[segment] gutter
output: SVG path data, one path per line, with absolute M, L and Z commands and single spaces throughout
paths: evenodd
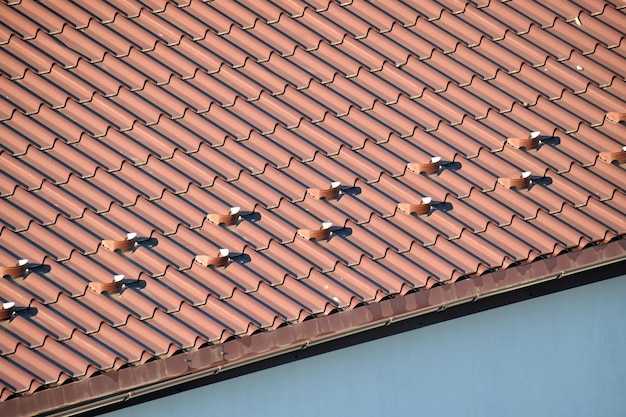
M 288 326 L 165 358 L 149 362 L 139 366 L 126 368 L 40 391 L 28 396 L 18 397 L 0 403 L 0 415 L 25 416 L 45 415 L 54 416 L 67 416 L 96 410 L 202 378 L 210 377 L 221 372 L 329 342 L 334 340 L 449 308 L 565 277 L 626 260 L 626 240 L 622 239 L 526 264 L 395 298 Z

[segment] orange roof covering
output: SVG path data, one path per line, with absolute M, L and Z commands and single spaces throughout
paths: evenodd
M 437 1 L 311 1 L 307 4 L 289 1 L 108 1 L 38 2 L 22 0 L 0 4 L 0 303 L 0 408 L 31 412 L 24 400 L 71 386 L 87 390 L 81 382 L 129 369 L 153 369 L 181 352 L 212 365 L 224 364 L 224 350 L 257 333 L 269 340 L 285 327 L 302 326 L 314 335 L 331 322 L 335 336 L 386 313 L 363 319 L 357 307 L 381 305 L 390 298 L 403 299 L 403 315 L 420 311 L 422 294 L 455 302 L 446 289 L 458 284 L 482 285 L 498 274 L 520 274 L 547 257 L 573 267 L 588 266 L 602 257 L 620 258 L 625 255 L 626 205 L 624 166 L 626 158 L 625 6 L 623 1 Z M 123 385 L 136 387 L 194 370 L 167 371 Z M 103 385 L 85 398 L 122 391 L 122 385 Z M 275 340 L 250 358 L 280 352 L 281 344 Z M 345 322 L 323 320 L 338 311 Z M 251 352 L 241 350 L 238 359 L 245 360 Z M 587 254 L 576 261 L 570 252 Z

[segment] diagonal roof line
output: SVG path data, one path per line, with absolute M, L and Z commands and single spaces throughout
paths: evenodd
M 440 311 L 452 307 L 495 296 L 532 285 L 560 279 L 586 271 L 626 260 L 626 240 L 617 240 L 607 244 L 594 246 L 488 274 L 482 276 L 445 285 L 345 311 L 341 314 L 330 315 L 280 328 L 270 332 L 263 332 L 147 363 L 140 366 L 124 368 L 114 373 L 107 373 L 34 393 L 30 396 L 18 397 L 0 404 L 0 415 L 35 415 L 52 412 L 55 417 L 86 412 L 165 389 L 171 386 L 210 376 L 256 362 L 303 349 L 400 321 Z M 64 405 L 64 409 L 58 410 L 60 404 Z

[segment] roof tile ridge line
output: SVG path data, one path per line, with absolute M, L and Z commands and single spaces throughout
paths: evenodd
M 99 17 L 95 15 L 83 7 L 78 3 L 74 3 L 75 6 L 82 10 L 85 14 L 89 16 L 88 22 L 92 20 L 92 19 L 103 25 L 107 24 L 113 21 L 115 19 L 113 19 L 106 21 L 101 21 Z M 85 27 L 89 27 L 89 23 L 85 26 Z M 117 11 L 116 14 L 118 13 Z
M 98 171 L 101 171 L 111 175 L 113 175 L 118 172 L 123 168 L 120 168 L 120 170 L 112 172 L 107 171 L 105 168 L 101 167 L 97 167 L 96 170 L 96 175 L 95 173 L 93 177 L 89 177 L 91 178 L 95 177 L 97 175 Z M 137 199 L 140 194 L 137 194 L 137 197 L 136 197 L 134 202 L 131 202 L 121 206 L 124 207 L 129 207 L 135 205 L 137 201 Z M 122 164 L 122 167 L 125 162 L 132 165 L 131 161 L 124 160 Z M 120 178 L 116 176 L 115 177 L 116 179 L 125 183 L 126 184 L 127 183 Z M 111 201 L 113 202 L 117 202 L 117 201 L 114 197 L 110 197 Z M 76 175 L 79 179 L 83 180 L 80 176 Z M 111 205 L 110 203 L 109 208 Z M 132 185 L 131 188 L 133 188 Z
M 286 205 L 287 204 L 292 204 L 296 205 L 300 203 L 304 202 L 308 195 L 306 188 L 303 193 L 303 197 L 298 199 L 291 200 L 286 197 L 280 197 L 278 203 L 274 206 L 264 208 L 261 204 L 257 203 L 251 213 L 255 211 L 259 206 L 269 211 L 273 211 L 279 209 L 281 205 L 284 201 Z
M 278 19 L 276 19 L 276 23 L 278 23 L 283 15 L 285 15 L 287 19 L 292 19 L 294 20 L 304 16 L 304 12 L 307 8 L 311 8 L 312 7 L 307 4 L 302 4 L 305 6 L 302 8 L 302 12 L 299 13 L 301 14 L 296 14 L 290 15 L 286 10 L 279 6 L 277 6 L 281 11 L 278 15 Z M 315 10 L 312 11 L 315 12 Z
M 97 89 L 93 89 L 91 95 L 88 99 L 80 100 L 76 99 L 70 95 L 66 96 L 64 103 L 61 105 L 51 106 L 47 106 L 54 110 L 62 109 L 66 107 L 70 99 L 79 104 L 88 103 L 92 101 L 94 96 L 98 91 Z M 60 64 L 56 62 L 53 62 L 50 69 L 50 74 L 56 65 L 56 67 L 66 71 L 75 68 L 78 64 L 74 66 L 67 66 L 65 67 Z M 30 68 L 26 68 L 24 75 L 25 77 L 27 70 L 36 75 L 39 76 L 41 75 L 34 71 Z M 79 57 L 77 62 L 83 59 L 88 62 L 84 57 Z M 80 78 L 78 75 L 74 75 L 74 77 Z
M 0 198 L 13 196 L 18 186 L 28 192 L 29 191 L 40 191 L 46 179 L 49 182 L 54 184 L 54 183 L 46 178 L 42 178 L 40 183 L 39 184 L 29 188 L 19 183 L 15 182 L 15 184 L 13 188 L 13 191 L 9 194 L 0 195 Z M 10 156 L 11 154 L 7 152 Z
M 211 148 L 219 148 L 224 146 L 227 139 L 230 138 L 236 141 L 244 141 L 250 139 L 250 134 L 246 137 L 240 138 L 236 138 L 228 133 L 223 136 L 223 141 L 220 143 L 211 144 L 205 140 L 201 141 L 196 151 L 189 151 L 188 154 L 191 154 L 199 152 L 201 143 L 204 143 Z M 170 120 L 176 120 L 183 119 L 188 111 L 192 112 L 198 115 L 206 114 L 210 111 L 210 107 L 214 105 L 220 106 L 215 102 L 210 102 L 209 109 L 200 111 L 196 111 L 192 108 L 188 106 L 184 109 L 180 118 L 172 119 Z M 159 120 L 161 115 L 164 113 L 160 113 Z M 261 136 L 265 136 L 262 133 Z
M 466 119 L 470 119 L 475 121 L 479 120 L 483 120 L 489 117 L 489 112 L 495 112 L 498 114 L 505 114 L 490 106 L 487 110 L 485 116 L 479 119 L 476 119 L 468 113 L 464 113 L 460 121 L 455 123 L 449 123 L 444 120 L 440 120 L 437 125 L 436 129 L 423 130 L 427 133 L 429 133 L 437 130 L 442 123 L 452 127 L 462 126 Z M 470 155 L 464 156 L 459 150 L 454 153 L 455 157 L 453 159 L 458 155 L 467 160 L 471 160 L 477 158 L 482 148 L 493 154 L 500 152 L 504 150 L 506 146 L 506 140 L 507 139 L 503 140 L 500 148 L 495 148 L 491 150 L 485 146 L 481 144 L 478 148 L 478 152 L 474 155 Z
M 180 272 L 180 270 L 171 264 L 167 264 L 163 274 L 154 276 L 155 275 L 151 275 L 145 271 L 141 271 L 137 279 L 138 280 L 144 275 L 148 277 L 157 281 L 161 282 L 163 278 L 167 275 L 167 271 L 170 269 Z M 194 308 L 203 306 L 207 304 L 208 299 L 211 295 L 216 296 L 210 292 L 208 288 L 206 288 L 207 294 L 203 302 L 193 304 L 186 299 L 182 294 L 180 296 L 182 301 L 179 306 L 179 309 L 172 313 L 179 312 L 184 302 Z M 178 294 L 179 293 L 168 285 L 169 290 Z
M 589 51 L 579 51 L 577 50 L 573 52 L 577 52 L 582 56 L 587 57 L 594 54 L 599 50 L 597 49 L 600 48 L 610 51 L 613 49 L 620 48 L 621 44 L 624 39 L 624 35 L 623 34 L 618 44 L 613 46 L 609 46 L 604 44 L 599 40 L 595 38 L 591 38 L 596 41 L 594 45 L 593 50 Z M 606 69 L 601 63 L 595 61 L 595 64 L 601 66 Z M 568 60 L 572 59 L 572 53 L 568 59 Z M 607 69 L 608 71 L 612 72 L 611 70 Z
M 14 32 L 11 32 L 8 37 L 6 41 L 0 42 L 0 47 L 4 46 L 2 45 L 7 45 L 10 41 L 12 37 L 16 37 L 21 39 L 21 37 Z
M 370 138 L 365 138 L 363 146 L 353 148 L 348 145 L 344 143 L 341 144 L 337 152 L 334 156 L 340 156 L 343 149 L 345 153 L 352 152 L 357 154 L 359 150 L 363 150 L 368 142 L 376 145 L 380 144 L 374 140 Z M 356 175 L 354 184 L 350 185 L 353 187 L 357 180 L 361 180 L 368 185 L 373 184 L 380 182 L 383 174 L 387 174 L 391 178 L 395 178 L 399 176 L 385 170 L 386 169 L 381 169 L 379 173 L 377 178 L 369 180 Z M 390 139 L 391 133 L 386 141 L 380 142 L 381 143 L 387 143 Z M 314 157 L 312 161 L 307 161 L 307 163 L 311 163 L 316 158 Z M 406 173 L 406 164 L 404 167 Z M 316 153 L 322 151 L 316 151 Z
M 251 14 L 256 16 L 253 25 L 242 30 L 250 30 L 255 28 L 258 21 L 260 21 L 264 22 L 268 26 L 277 22 L 278 22 L 278 19 L 274 20 L 267 20 L 252 9 L 251 9 L 244 3 L 237 4 L 246 10 Z M 280 13 L 279 14 L 279 18 L 282 13 L 283 13 L 282 9 Z M 184 8 L 180 6 L 179 6 L 175 6 L 179 8 Z M 189 5 L 192 2 L 190 1 Z M 167 3 L 170 4 L 172 3 Z
M 470 44 L 464 45 L 462 45 L 469 49 L 474 49 L 479 47 L 482 45 L 483 41 L 489 42 L 493 42 L 495 43 L 504 40 L 506 34 L 509 29 L 505 29 L 501 36 L 497 37 L 492 37 L 486 34 L 482 33 L 479 39 L 476 43 L 469 45 Z M 480 30 L 472 25 L 469 25 L 473 28 L 480 32 Z
M 6 350 L 0 353 L 0 358 L 4 358 L 9 357 L 14 354 L 16 353 L 17 349 L 20 345 L 27 349 L 29 348 L 25 341 L 21 340 L 16 337 L 15 340 L 16 340 L 14 344 L 10 345 L 12 347 L 10 347 Z M 0 394 L 2 390 L 3 389 L 0 389 Z M 3 388 L 7 388 L 6 386 Z
M 346 263 L 337 258 L 330 269 L 323 270 L 311 264 L 308 268 L 305 275 L 298 277 L 293 276 L 298 281 L 306 279 L 310 277 L 312 272 L 314 271 L 318 272 L 323 275 L 330 273 L 335 271 L 338 263 L 340 263 L 347 267 L 349 267 Z M 273 241 L 277 244 L 286 247 L 294 242 L 286 243 L 282 243 L 276 238 L 272 237 L 269 241 L 268 247 L 263 249 L 256 252 L 261 252 L 268 249 Z M 322 247 L 323 251 L 329 252 L 327 249 Z M 320 245 L 316 243 L 312 243 L 319 247 Z
M 332 110 L 328 109 L 324 111 L 322 118 L 313 122 L 310 123 L 313 125 L 320 125 L 324 123 L 326 119 L 326 117 L 332 117 L 341 118 L 347 116 L 349 112 L 346 113 L 341 115 L 336 115 Z M 293 130 L 297 128 L 298 127 L 293 127 L 295 128 L 287 128 L 287 130 Z M 352 103 L 349 108 L 354 107 L 356 106 Z M 328 155 L 336 155 L 336 153 L 332 153 Z
M 529 249 L 526 258 L 518 260 L 500 248 L 497 248 L 501 250 L 504 255 L 501 264 L 493 266 L 487 265 L 481 261 L 481 264 L 485 265 L 488 270 L 481 272 L 480 276 L 481 275 L 489 272 L 506 269 L 510 266 L 519 262 L 525 263 L 530 258 L 530 253 L 534 251 L 533 249 Z M 491 225 L 496 228 L 503 229 L 503 227 L 498 225 L 494 222 L 489 221 L 484 231 L 480 232 L 475 232 L 467 227 L 463 227 L 459 236 L 460 238 L 467 229 L 467 233 L 469 233 L 480 238 L 487 232 L 487 228 Z M 508 258 L 511 262 L 505 262 Z M 506 234 L 509 232 L 505 230 Z
M 48 32 L 36 22 L 33 21 L 29 16 L 25 15 L 19 11 L 16 12 L 18 13 L 27 19 L 31 22 L 37 27 L 32 35 L 27 35 L 23 36 L 16 32 L 11 28 L 12 32 L 10 36 L 9 37 L 9 41 L 13 34 L 14 35 L 19 39 L 25 42 L 28 42 L 36 38 L 38 34 L 40 31 L 46 33 Z M 12 6 L 6 6 L 8 7 L 12 7 L 17 10 L 17 8 Z
M 28 222 L 28 224 L 24 227 L 20 229 L 17 228 L 13 230 L 16 234 L 17 233 L 21 234 L 30 230 L 31 224 L 36 224 L 43 228 L 47 228 L 55 226 L 60 216 L 64 217 L 67 221 L 73 221 L 67 217 L 67 216 L 60 212 L 55 214 L 53 221 L 48 222 L 44 223 L 32 218 Z M 1 226 L 0 230 L 4 228 L 9 226 Z
M 107 47 L 102 44 L 92 37 L 90 37 L 91 40 L 102 47 L 104 51 L 103 58 L 97 61 L 93 61 L 88 60 L 88 62 L 93 63 L 98 63 L 103 61 L 104 57 L 107 53 L 115 58 L 119 59 L 124 58 L 129 56 L 131 48 L 135 46 L 130 40 L 120 34 L 116 31 L 109 28 L 108 29 L 113 31 L 114 33 L 127 40 L 129 45 L 128 51 L 126 53 L 116 54 Z M 90 28 L 92 20 L 103 26 L 107 26 L 110 23 L 114 21 L 112 20 L 106 23 L 100 22 L 98 18 L 92 15 L 89 20 L 86 28 Z M 115 13 L 114 20 L 115 16 L 120 13 Z
M 590 199 L 593 198 L 598 201 L 604 203 L 604 202 L 613 200 L 615 198 L 616 192 L 620 192 L 623 193 L 623 191 L 618 188 L 614 188 L 610 197 L 601 198 L 595 195 L 591 194 L 590 193 L 587 197 L 587 201 L 584 203 L 574 206 L 574 208 L 577 208 L 584 207 L 589 204 Z
M 335 115 L 330 111 L 325 112 L 323 119 L 312 124 L 319 124 L 323 123 L 325 119 L 326 113 L 331 113 L 331 115 L 339 119 L 347 118 L 352 111 L 366 113 L 374 108 L 363 110 L 359 108 L 355 103 L 351 103 L 346 113 L 341 115 Z M 406 135 L 402 135 L 398 132 L 391 130 L 386 139 L 382 141 L 376 143 L 386 143 L 390 141 L 392 135 L 400 136 L 398 137 L 403 138 L 412 136 L 415 132 L 415 130 L 419 128 L 417 124 L 415 124 L 413 129 L 410 133 Z M 366 142 L 370 135 L 366 132 L 363 131 L 356 126 L 351 126 L 356 130 L 362 133 L 366 139 L 364 139 L 363 144 L 350 149 L 357 151 L 365 148 Z M 374 106 L 378 101 L 384 106 L 388 105 L 379 99 L 374 99 Z M 338 152 L 333 154 L 328 154 L 333 156 L 338 154 Z M 383 123 L 375 119 L 381 124 Z
M 46 4 L 42 2 L 42 3 L 39 4 L 44 7 L 50 13 L 65 21 L 61 27 L 63 28 L 65 25 L 69 25 L 73 28 L 77 30 L 85 29 L 88 26 L 86 25 L 75 26 L 70 22 L 65 19 L 65 17 L 56 11 L 49 8 Z M 55 35 L 62 32 L 63 30 L 62 28 L 60 32 L 55 33 Z M 90 18 L 86 20 L 89 22 Z M 77 5 L 75 6 L 79 7 L 81 6 Z
M 0 193 L 0 198 L 6 198 L 14 196 L 15 193 L 18 187 L 22 188 L 25 192 L 30 190 L 24 186 L 23 185 L 16 182 L 14 182 L 14 184 L 13 189 L 9 191 L 5 194 Z M 37 190 L 41 189 L 41 184 L 38 188 L 34 189 Z M 0 154 L 1 156 L 1 151 Z
M 347 6 L 352 5 L 354 0 L 347 0 L 347 2 L 339 4 L 336 3 L 332 0 L 326 0 L 326 7 L 324 8 L 318 9 L 314 11 L 319 14 L 320 14 L 328 11 L 333 4 L 337 4 L 336 8 L 337 7 L 343 7 L 345 8 Z
M 141 3 L 140 2 L 141 6 L 136 14 L 136 15 L 123 15 L 129 20 L 134 20 L 140 17 L 143 11 L 145 10 L 149 13 L 152 14 L 156 14 L 151 10 L 147 7 Z M 120 13 L 124 13 L 118 8 L 114 5 L 112 4 L 110 5 L 120 11 Z
M 416 12 L 417 16 L 415 23 L 410 26 L 403 26 L 406 28 L 416 26 L 420 18 L 424 19 L 428 22 L 434 22 L 440 20 L 442 17 L 443 12 L 445 8 L 444 6 L 441 6 L 441 8 L 438 16 L 435 16 L 431 18 L 427 17 L 420 12 L 416 10 L 412 7 L 410 5 L 406 4 L 403 1 L 403 4 L 411 9 Z
M 467 2 L 465 2 L 464 6 L 463 4 L 463 9 L 458 11 L 453 11 L 444 6 L 442 9 L 443 11 L 448 13 L 450 15 L 455 17 L 459 15 L 464 14 L 466 11 L 468 6 L 471 5 L 473 6 L 473 3 Z
M 570 114 L 575 118 L 576 118 L 578 122 L 575 129 L 571 130 L 565 131 L 563 127 L 555 124 L 555 130 L 561 130 L 565 132 L 565 134 L 570 135 L 576 133 L 580 130 L 580 125 L 585 125 L 590 128 L 593 129 L 602 125 L 606 119 L 606 114 L 602 124 L 591 124 L 584 120 L 581 120 L 577 115 L 566 110 Z M 553 101 L 546 97 L 541 94 L 538 96 L 537 103 L 533 106 L 528 107 L 536 107 L 539 103 L 539 99 L 544 99 L 548 103 L 553 103 Z M 523 103 L 514 102 L 512 106 L 511 113 L 514 106 L 518 105 L 523 107 Z M 570 94 L 574 95 L 573 93 Z
M 97 167 L 96 170 L 100 169 L 105 172 L 112 175 L 120 181 L 134 189 L 135 187 L 128 183 L 114 174 L 121 172 L 125 165 L 129 165 L 134 168 L 140 169 L 144 166 L 148 164 L 150 157 L 155 157 L 158 161 L 159 159 L 156 155 L 149 153 L 145 163 L 135 164 L 131 161 L 127 159 L 124 159 L 120 167 L 117 171 L 108 171 L 103 167 Z M 168 187 L 163 187 L 160 196 L 153 198 L 147 201 L 154 201 L 159 200 L 163 198 L 163 191 Z M 127 207 L 133 206 L 138 203 L 136 198 L 135 203 L 123 205 Z M 146 174 L 153 178 L 156 178 L 150 174 Z M 95 173 L 91 178 L 95 177 Z M 161 181 L 157 179 L 157 182 L 161 182 Z M 138 197 L 142 194 L 137 194 Z
M 513 29 L 507 28 L 502 36 L 497 40 L 491 41 L 497 44 L 501 47 L 500 43 L 506 40 L 507 35 L 521 37 L 520 35 L 513 31 Z M 556 58 L 549 54 L 545 52 L 546 59 L 541 63 L 534 65 L 532 63 L 522 60 L 522 63 L 526 62 L 532 68 L 538 68 L 544 66 L 549 58 L 551 58 L 558 62 Z M 520 71 L 515 72 L 511 72 L 514 74 Z M 509 48 L 503 48 L 508 49 Z M 527 33 L 529 32 L 524 32 Z
M 177 267 L 168 262 L 166 264 L 163 270 L 163 272 L 150 275 L 150 277 L 155 278 L 163 277 L 166 273 L 168 268 L 171 267 L 175 269 L 180 272 L 186 271 L 192 268 L 195 262 L 195 256 L 191 254 L 190 258 L 190 262 L 189 266 L 185 267 L 184 265 Z M 153 228 L 150 233 L 146 240 L 156 239 L 158 241 L 157 235 L 162 237 L 166 239 L 168 235 L 166 235 L 157 230 Z M 178 223 L 176 227 L 176 232 L 169 234 L 169 236 L 176 234 L 176 233 L 181 226 L 188 229 L 184 224 Z M 99 248 L 103 246 L 100 244 Z
M 482 45 L 484 38 L 488 42 L 496 44 L 500 47 L 502 47 L 500 44 L 501 41 L 505 40 L 507 33 L 512 32 L 510 29 L 506 29 L 504 33 L 501 37 L 497 38 L 490 38 L 487 36 L 482 36 L 479 43 L 470 47 L 463 45 L 468 49 L 476 49 Z M 532 68 L 537 68 L 541 66 L 545 65 L 546 61 L 542 64 L 538 64 L 535 66 L 520 58 L 521 63 L 519 69 L 514 69 L 509 71 L 501 67 L 496 68 L 496 73 L 501 70 L 510 75 L 516 74 L 520 72 L 522 68 L 523 64 L 528 64 Z M 493 77 L 482 78 L 486 81 L 496 78 L 496 75 Z M 477 53 L 482 56 L 478 51 Z
M 552 19 L 552 23 L 546 23 L 544 26 L 540 26 L 542 30 L 546 31 L 553 28 L 556 24 L 558 21 L 562 21 L 564 23 L 568 24 L 571 22 L 566 20 L 566 19 L 559 15 L 555 14 L 554 18 Z M 577 16 L 572 19 L 572 21 L 575 21 L 582 12 L 583 14 L 583 10 L 580 10 Z M 538 23 L 537 26 L 539 26 Z M 537 22 L 532 22 L 535 23 Z
M 13 115 L 17 112 L 19 112 L 23 114 L 28 116 L 30 114 L 27 114 L 23 111 L 17 108 L 18 107 L 13 107 L 11 110 L 10 115 L 6 117 L 2 118 L 0 118 L 0 122 L 4 122 L 12 119 Z M 40 103 L 39 105 L 38 112 L 39 110 L 39 109 L 43 103 Z
M 393 16 L 388 13 L 384 10 L 377 6 L 378 5 L 374 2 L 373 2 L 369 5 L 376 9 L 381 13 L 389 17 L 392 21 L 392 23 L 389 30 L 379 31 L 379 33 L 384 34 L 390 32 L 395 24 L 398 24 L 403 27 L 406 28 L 412 27 L 416 25 L 417 21 L 417 20 L 420 16 L 416 11 L 416 16 L 415 21 L 406 25 L 404 25 L 398 20 Z M 353 0 L 352 2 L 349 4 L 353 4 Z
M 47 386 L 37 377 L 31 375 L 31 378 L 26 388 L 17 391 L 13 389 L 13 387 L 6 385 L 1 386 L 0 391 L 0 395 L 6 390 L 8 394 L 1 404 L 5 404 L 10 400 L 15 398 L 28 397 L 35 393 L 39 388 L 44 389 L 52 388 Z
M 603 7 L 601 11 L 589 14 L 589 16 L 596 18 L 599 16 L 601 16 L 606 12 L 607 8 L 617 11 L 619 11 L 625 8 L 626 8 L 626 3 L 622 4 L 621 6 L 617 7 L 615 5 L 608 3 L 610 2 L 605 2 Z M 613 27 L 610 25 L 609 25 L 609 26 Z
M 126 40 L 129 41 L 130 46 L 128 54 L 123 55 L 119 55 L 115 57 L 119 58 L 117 59 L 126 57 L 130 55 L 130 51 L 133 47 L 143 53 L 150 52 L 155 50 L 157 43 L 161 40 L 156 37 L 154 42 L 151 48 L 141 49 L 133 42 L 128 38 L 117 30 L 111 28 L 107 28 L 113 31 L 117 35 Z M 105 23 L 100 23 L 104 26 L 112 26 L 120 15 L 122 19 L 132 20 L 126 17 L 121 11 L 115 12 L 112 20 Z M 147 29 L 146 32 L 151 33 Z M 167 46 L 163 41 L 163 43 Z
M 569 54 L 567 57 L 558 58 L 549 53 L 546 53 L 547 57 L 546 59 L 551 58 L 555 59 L 558 62 L 562 62 L 570 60 L 574 52 L 577 52 L 583 55 L 582 51 L 575 47 L 571 47 Z M 518 36 L 525 39 L 531 44 L 541 49 L 535 42 L 528 40 L 526 36 L 534 26 L 540 28 L 536 30 L 542 30 L 544 29 L 535 22 L 531 22 L 530 26 L 528 31 Z M 541 64 L 537 67 L 542 66 Z
M 66 97 L 63 105 L 50 106 L 47 102 L 43 101 L 39 101 L 36 110 L 28 112 L 29 111 L 24 111 L 17 107 L 14 107 L 11 111 L 10 116 L 4 118 L 0 118 L 0 122 L 11 120 L 15 112 L 18 111 L 25 116 L 33 116 L 39 114 L 43 106 L 47 107 L 49 109 L 53 110 L 57 110 L 64 109 L 67 105 L 70 100 L 78 104 L 86 104 L 92 101 L 96 93 L 106 98 L 108 97 L 103 95 L 97 90 L 92 93 L 91 99 L 83 101 L 79 101 L 70 96 Z M 30 68 L 26 68 L 22 77 L 23 79 L 28 71 L 39 76 L 39 75 L 43 74 L 31 70 Z M 52 67 L 57 63 L 53 63 L 50 70 L 46 73 L 51 73 Z M 12 81 L 16 81 L 19 79 L 9 79 Z M 116 96 L 117 94 L 113 96 L 112 97 Z M 119 88 L 118 93 L 119 95 Z
M 40 378 L 42 377 L 36 377 L 38 381 L 40 381 L 45 388 L 50 388 L 61 385 L 67 381 L 73 380 L 72 374 L 71 376 L 64 368 L 63 370 L 59 365 L 58 369 L 57 380 L 46 381 Z M 51 336 L 47 335 L 44 339 Z M 50 361 L 49 359 L 46 361 Z
M 264 17 L 259 15 L 255 12 L 250 10 L 245 4 L 237 4 L 241 7 L 246 9 L 251 12 L 251 14 L 255 15 L 254 22 L 253 20 L 252 24 L 247 26 L 237 25 L 242 31 L 247 32 L 248 32 L 256 28 L 257 24 L 260 22 L 265 25 L 267 26 L 271 25 L 263 18 Z M 253 36 L 255 35 L 251 35 L 249 36 Z
M 28 144 L 24 153 L 17 155 L 11 155 L 17 157 L 22 157 L 27 156 L 28 150 L 32 147 L 36 151 L 45 154 L 47 158 L 50 158 L 58 161 L 55 157 L 50 154 L 50 151 L 54 150 L 56 142 L 61 142 L 68 146 L 72 147 L 72 144 L 69 144 L 62 139 L 57 136 L 53 141 L 51 146 L 44 148 L 40 148 L 36 145 L 31 143 Z M 95 175 L 96 169 L 101 166 L 97 165 L 95 167 L 93 173 L 84 175 L 80 174 L 72 169 L 69 169 L 66 164 L 59 161 L 59 165 L 60 164 L 66 166 L 68 169 L 68 178 L 64 181 L 52 181 L 47 178 L 43 179 L 55 185 L 59 186 L 67 184 L 69 181 L 71 173 L 75 175 L 82 179 L 86 179 L 93 178 Z M 83 131 L 81 135 L 88 133 Z M 110 172 L 115 172 L 113 171 L 107 171 Z M 0 150 L 0 155 L 2 152 Z
M 615 74 L 611 79 L 611 83 L 604 85 L 596 87 L 601 90 L 605 90 L 609 88 L 613 87 L 613 83 L 618 82 L 625 82 L 626 80 L 626 75 L 621 78 L 620 77 L 619 75 Z M 589 82 L 586 87 L 585 91 L 579 92 L 580 93 L 575 93 L 576 95 L 580 95 L 584 94 L 589 90 L 590 86 L 593 82 Z M 608 93 L 616 97 L 617 98 L 614 93 Z
M 297 40 L 285 33 L 283 35 L 294 42 L 294 51 L 290 54 L 283 55 L 279 53 L 279 57 L 280 56 L 284 58 L 294 55 L 297 48 L 301 49 L 305 52 L 313 52 L 319 49 L 321 43 L 324 39 L 320 39 L 317 44 L 317 45 L 307 49 L 304 45 L 300 44 Z M 268 23 L 268 26 L 273 26 L 279 23 L 282 17 L 286 15 L 285 19 L 292 19 L 285 11 L 281 11 L 277 20 L 271 23 Z

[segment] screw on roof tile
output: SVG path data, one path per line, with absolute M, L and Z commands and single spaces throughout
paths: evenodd
M 240 217 L 240 207 L 230 207 L 228 214 L 217 214 L 213 213 L 207 215 L 207 219 L 212 223 L 217 224 L 224 224 L 228 226 L 235 225 L 238 221 Z
M 532 149 L 536 149 L 540 142 L 540 131 L 535 131 L 530 133 L 530 135 L 526 138 L 507 138 L 507 144 L 516 148 L 521 149 L 519 148 Z
M 616 160 L 618 164 L 622 164 L 626 162 L 626 146 L 623 146 L 620 151 L 612 152 L 608 151 L 599 153 L 599 159 L 607 163 L 612 163 Z
M 137 239 L 137 233 L 127 233 L 127 234 L 124 240 L 113 240 L 109 239 L 105 240 L 102 240 L 102 246 L 106 249 L 110 251 L 120 250 L 121 252 L 125 252 L 129 251 L 133 249 L 136 243 Z
M 14 311 L 15 302 L 4 302 L 0 307 L 0 321 L 2 321 L 10 319 Z
M 227 265 L 229 258 L 229 250 L 222 247 L 219 251 L 218 256 L 200 255 L 195 256 L 195 262 L 205 267 L 210 266 L 219 267 L 223 267 Z
M 438 173 L 440 168 L 441 162 L 441 157 L 435 156 L 437 157 L 431 157 L 430 161 L 425 163 L 407 163 L 407 169 L 417 174 L 424 173 L 428 175 L 432 175 Z
M 324 198 L 328 200 L 337 198 L 340 192 L 341 187 L 341 183 L 336 181 L 331 183 L 329 188 L 325 189 L 313 188 L 309 188 L 307 191 L 308 195 L 315 199 L 319 199 Z
M 615 123 L 626 122 L 626 112 L 607 112 L 606 116 L 607 120 L 613 123 Z
M 328 240 L 332 231 L 332 222 L 323 222 L 319 230 L 309 229 L 298 229 L 297 235 L 307 240 L 311 240 L 314 239 L 318 241 L 323 240 Z
M 108 282 L 90 282 L 88 286 L 89 289 L 97 293 L 105 293 L 112 294 L 120 292 L 124 285 L 125 277 L 124 275 L 114 275 L 113 280 Z
M 526 171 L 521 173 L 521 176 L 518 178 L 498 178 L 498 185 L 508 189 L 515 188 L 519 190 L 528 188 L 531 182 L 531 172 Z
M 0 277 L 8 276 L 11 278 L 16 278 L 24 276 L 28 267 L 29 259 L 19 259 L 16 265 L 12 266 L 4 266 L 0 267 Z
M 420 216 L 429 214 L 431 209 L 432 201 L 432 197 L 423 197 L 420 203 L 415 204 L 411 203 L 398 203 L 398 210 L 404 213 L 409 215 L 416 214 Z

